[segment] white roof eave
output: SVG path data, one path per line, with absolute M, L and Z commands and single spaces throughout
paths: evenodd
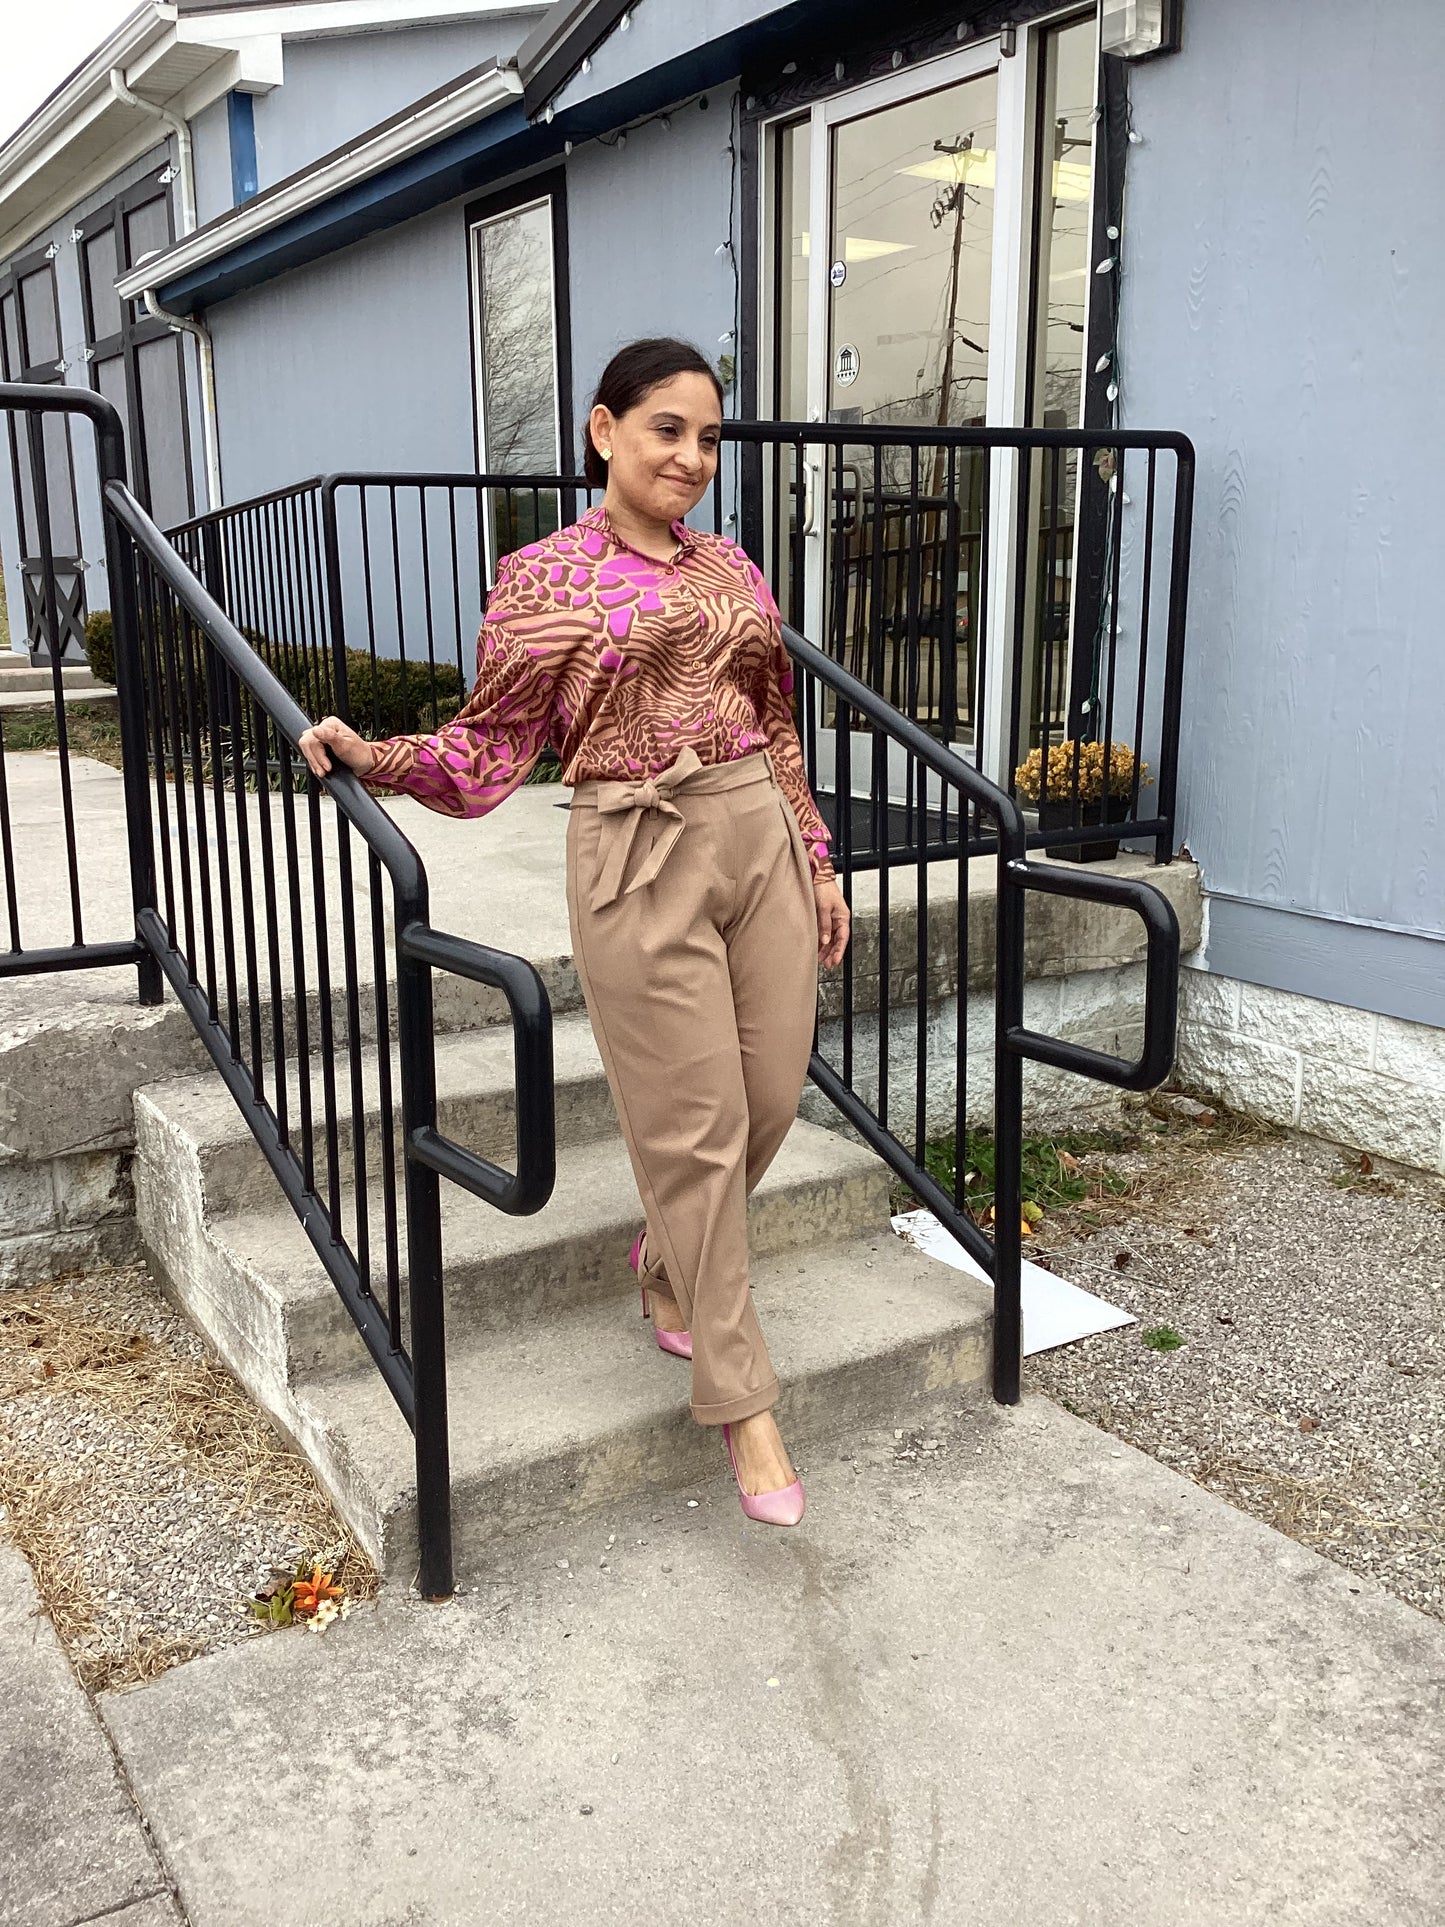
M 130 300 L 208 264 L 238 246 L 273 229 L 349 187 L 376 174 L 520 98 L 523 86 L 514 66 L 490 67 L 411 115 L 390 124 L 225 215 L 118 280 L 117 291 L 122 300 Z

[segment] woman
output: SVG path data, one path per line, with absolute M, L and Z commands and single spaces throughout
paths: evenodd
M 555 747 L 574 792 L 567 831 L 567 887 L 575 960 L 647 1218 L 630 1254 L 660 1348 L 691 1360 L 693 1417 L 721 1427 L 747 1516 L 790 1526 L 803 1517 L 804 1495 L 771 1412 L 779 1391 L 749 1292 L 745 1199 L 767 1169 L 794 1120 L 811 1050 L 819 963 L 836 966 L 848 942 L 849 915 L 828 857 L 827 835 L 807 786 L 789 700 L 793 682 L 774 601 L 759 571 L 734 542 L 684 526 L 716 474 L 723 393 L 711 367 L 694 348 L 673 340 L 642 340 L 620 351 L 604 371 L 585 431 L 585 476 L 605 499 L 576 524 L 502 559 L 479 639 L 477 685 L 456 719 L 436 734 L 368 743 L 335 716 L 323 719 L 300 738 L 310 769 L 324 777 L 334 756 L 365 780 L 457 817 L 485 814 L 521 783 L 545 745 Z

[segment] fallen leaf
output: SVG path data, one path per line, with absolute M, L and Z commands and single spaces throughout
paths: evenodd
M 48 1379 L 55 1375 L 55 1367 L 52 1361 L 47 1359 L 43 1363 L 43 1376 Z
M 1020 1224 L 1020 1231 L 1022 1236 L 1029 1237 L 1033 1236 L 1033 1227 L 1026 1217 L 1021 1217 Z
M 1359 1159 L 1358 1168 L 1361 1174 L 1367 1176 L 1373 1174 L 1374 1169 L 1373 1162 L 1368 1154 L 1362 1153 Z
M 1321 1422 L 1318 1417 L 1311 1415 L 1306 1415 L 1299 1420 L 1299 1429 L 1301 1433 L 1312 1433 L 1320 1429 Z
M 1058 1160 L 1062 1168 L 1071 1172 L 1078 1172 L 1082 1167 L 1079 1159 L 1067 1151 L 1059 1151 Z
M 1025 1200 L 1021 1206 L 1021 1216 L 1029 1226 L 1035 1225 L 1041 1221 L 1044 1215 L 1042 1207 L 1032 1200 Z
M 1124 1270 L 1131 1262 L 1133 1254 L 1127 1250 L 1120 1250 L 1114 1255 L 1113 1264 L 1116 1269 Z

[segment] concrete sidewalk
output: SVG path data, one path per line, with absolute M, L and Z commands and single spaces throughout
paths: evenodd
M 163 1872 L 104 1731 L 64 1657 L 51 1624 L 42 1611 L 26 1559 L 7 1541 L 0 1513 L 0 1677 L 3 1681 L 3 1717 L 0 1721 L 0 1923 L 16 1927 L 73 1927 L 102 1918 L 111 1927 L 173 1927 L 179 1920 Z
M 194 1927 L 267 1927 L 281 1914 L 373 1927 L 493 1927 L 493 1923 L 800 1923 L 1141 1927 L 1437 1927 L 1445 1881 L 1445 1629 L 1042 1400 L 1008 1412 L 974 1398 L 938 1429 L 942 1450 L 899 1463 L 892 1436 L 842 1440 L 807 1467 L 810 1515 L 795 1533 L 747 1526 L 722 1471 L 692 1496 L 636 1503 L 582 1528 L 510 1542 L 450 1607 L 392 1595 L 319 1636 L 276 1634 L 102 1702 L 103 1715 Z

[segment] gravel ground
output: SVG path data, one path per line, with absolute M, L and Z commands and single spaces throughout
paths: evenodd
M 11 1533 L 32 1562 L 42 1596 L 83 1683 L 97 1690 L 149 1678 L 175 1662 L 263 1632 L 243 1603 L 281 1569 L 293 1574 L 302 1555 L 340 1571 L 353 1598 L 375 1591 L 375 1574 L 334 1513 L 305 1463 L 280 1440 L 186 1322 L 166 1303 L 143 1269 L 132 1267 L 0 1294 L 0 1497 Z
M 1137 1316 L 1141 1323 L 1029 1359 L 1025 1382 L 1351 1570 L 1374 1579 L 1420 1610 L 1445 1619 L 1445 1185 L 1422 1174 L 1376 1167 L 1352 1152 L 1296 1135 L 1254 1132 L 1222 1116 L 1217 1126 L 1163 1124 L 1135 1113 L 1124 1127 L 1146 1135 L 1135 1152 L 1094 1154 L 1084 1162 L 1128 1177 L 1126 1196 L 1049 1213 L 1028 1255 Z M 1183 1341 L 1175 1350 L 1152 1349 L 1164 1326 Z

